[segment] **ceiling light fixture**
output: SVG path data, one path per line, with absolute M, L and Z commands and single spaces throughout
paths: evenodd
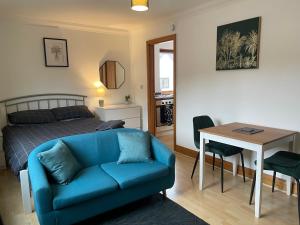
M 135 11 L 139 11 L 141 12 L 143 11 L 147 11 L 149 8 L 149 0 L 131 0 L 131 9 Z

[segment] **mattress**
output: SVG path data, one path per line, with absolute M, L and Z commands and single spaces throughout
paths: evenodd
M 41 124 L 19 125 L 7 126 L 2 130 L 3 134 L 3 145 L 7 164 L 15 175 L 19 176 L 19 171 L 27 168 L 27 158 L 31 151 L 41 144 L 47 141 L 61 137 L 85 133 L 94 132 L 103 122 L 95 118 L 89 118 L 87 119 L 80 119 L 69 121 L 63 121 L 51 123 Z

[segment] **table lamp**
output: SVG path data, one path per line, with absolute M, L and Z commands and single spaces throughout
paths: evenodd
M 99 100 L 99 105 L 100 107 L 104 107 L 104 101 L 103 97 L 105 97 L 105 91 L 106 91 L 104 86 L 103 85 L 100 81 L 96 81 L 98 82 L 95 82 L 95 85 L 97 93 L 97 97 L 101 98 Z

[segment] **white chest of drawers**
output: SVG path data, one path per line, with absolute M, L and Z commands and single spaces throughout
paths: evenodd
M 98 117 L 102 120 L 104 121 L 115 120 L 121 120 L 125 121 L 125 125 L 123 125 L 127 128 L 136 128 L 141 129 L 141 107 L 137 105 L 131 104 L 120 104 L 118 105 L 110 105 L 102 107 L 98 107 L 95 112 Z
M 6 168 L 5 155 L 3 149 L 3 136 L 1 130 L 0 132 L 0 169 L 4 169 Z

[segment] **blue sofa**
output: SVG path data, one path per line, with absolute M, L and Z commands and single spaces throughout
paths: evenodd
M 53 183 L 48 178 L 44 168 L 37 158 L 38 153 L 49 149 L 56 144 L 57 140 L 53 140 L 45 143 L 36 148 L 29 156 L 28 167 L 34 201 L 35 208 L 39 221 L 41 225 L 62 225 L 73 224 L 113 209 L 172 187 L 175 179 L 175 157 L 173 153 L 155 137 L 151 136 L 151 150 L 153 161 L 145 163 L 116 164 L 120 153 L 117 135 L 117 132 L 132 132 L 138 130 L 132 129 L 114 129 L 116 130 L 103 131 L 60 138 L 65 142 L 84 169 L 76 175 L 72 182 L 67 185 L 58 185 Z

